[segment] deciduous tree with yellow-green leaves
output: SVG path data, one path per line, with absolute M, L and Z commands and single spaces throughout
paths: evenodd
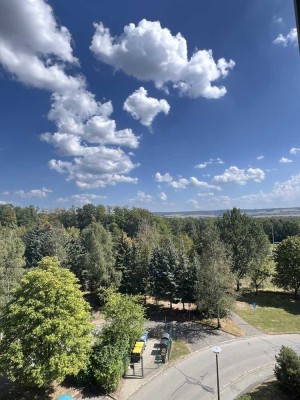
M 46 386 L 55 381 L 61 382 L 68 375 L 76 375 L 80 369 L 84 368 L 87 362 L 91 347 L 91 336 L 92 326 L 90 322 L 89 306 L 84 299 L 79 287 L 77 278 L 69 270 L 61 268 L 55 258 L 45 257 L 38 263 L 38 267 L 28 272 L 22 280 L 20 286 L 16 290 L 13 297 L 5 308 L 0 320 L 0 328 L 3 333 L 3 338 L 0 344 L 0 373 L 6 375 L 11 379 L 27 384 L 40 387 Z

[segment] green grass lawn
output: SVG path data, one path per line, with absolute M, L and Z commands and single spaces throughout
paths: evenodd
M 239 297 L 237 303 L 236 312 L 245 320 L 252 325 L 263 331 L 271 334 L 280 333 L 291 333 L 300 332 L 300 301 L 295 301 L 290 294 L 275 292 L 260 291 L 257 295 L 255 292 L 248 292 L 244 291 Z M 253 308 L 253 302 L 257 305 L 255 311 Z
M 271 380 L 273 381 L 268 381 L 260 385 L 248 394 L 251 396 L 251 400 L 291 400 L 291 396 L 283 392 L 280 388 L 276 380 Z

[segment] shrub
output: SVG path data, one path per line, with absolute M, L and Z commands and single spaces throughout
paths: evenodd
M 102 389 L 106 393 L 110 393 L 116 389 L 125 371 L 124 357 L 123 353 L 120 348 L 114 345 L 108 344 L 101 347 L 95 346 L 91 359 L 91 363 L 92 371 L 96 385 Z
M 277 363 L 275 366 L 274 372 L 277 379 L 282 388 L 292 393 L 296 398 L 300 398 L 300 358 L 295 351 L 288 347 L 282 346 L 278 356 L 275 356 Z
M 117 389 L 117 387 L 128 365 L 129 359 L 128 355 L 129 351 L 128 340 L 119 341 L 113 343 L 109 343 L 103 334 L 98 336 L 97 340 L 93 347 L 89 362 L 85 371 L 82 371 L 77 378 L 79 383 L 92 385 L 98 388 L 102 393 L 110 393 Z

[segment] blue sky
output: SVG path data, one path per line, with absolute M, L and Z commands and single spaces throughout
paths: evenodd
M 81 206 L 85 203 L 142 207 L 155 211 L 203 210 L 213 209 L 287 207 L 300 206 L 300 143 L 299 134 L 300 56 L 298 51 L 293 2 L 284 0 L 221 1 L 177 0 L 155 0 L 144 2 L 136 0 L 100 2 L 96 0 L 0 0 L 0 132 L 0 165 L 1 171 L 0 202 L 23 206 L 33 204 L 42 208 Z

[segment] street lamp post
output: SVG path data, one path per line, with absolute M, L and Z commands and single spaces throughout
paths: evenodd
M 218 400 L 220 400 L 220 395 L 219 378 L 218 361 L 218 356 L 221 351 L 221 348 L 216 346 L 217 347 L 213 347 L 212 350 L 216 356 L 216 363 L 217 379 L 217 386 Z

